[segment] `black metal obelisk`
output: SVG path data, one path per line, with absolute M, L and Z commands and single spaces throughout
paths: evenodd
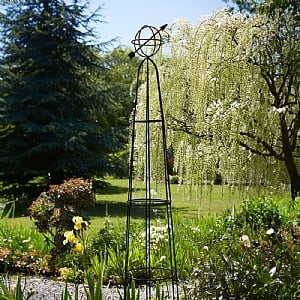
M 127 208 L 125 267 L 124 279 L 126 292 L 133 281 L 145 289 L 146 299 L 152 299 L 158 289 L 169 299 L 178 299 L 178 283 L 172 215 L 170 184 L 168 170 L 168 156 L 164 115 L 158 68 L 152 58 L 159 50 L 163 42 L 162 33 L 167 25 L 157 28 L 145 25 L 138 32 L 132 42 L 136 50 L 128 55 L 133 58 L 136 54 L 143 58 L 138 68 L 137 76 L 135 101 L 131 121 L 131 137 L 129 171 L 129 180 Z M 135 218 L 143 219 L 137 224 L 142 224 L 144 232 L 138 236 L 131 228 Z M 136 253 L 135 249 L 137 245 L 144 250 Z M 142 88 L 144 93 L 139 93 Z

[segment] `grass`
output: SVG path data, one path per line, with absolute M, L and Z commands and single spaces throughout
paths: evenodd
M 260 197 L 271 196 L 272 190 L 262 187 L 259 190 L 255 188 L 247 187 L 240 188 L 236 186 L 222 185 L 205 185 L 199 186 L 171 184 L 171 191 L 173 212 L 183 214 L 187 217 L 196 217 L 200 214 L 201 216 L 214 215 L 238 205 L 247 197 Z M 98 192 L 97 199 L 98 204 L 103 205 L 108 204 L 109 214 L 113 216 L 126 216 L 126 206 L 128 187 L 128 179 L 117 179 L 109 178 L 108 183 L 110 184 Z M 284 191 L 276 191 L 276 197 L 281 198 L 289 199 L 288 191 L 282 190 Z M 102 208 L 102 215 L 106 211 Z M 94 213 L 98 215 L 98 211 Z
M 226 209 L 230 206 L 239 204 L 242 198 L 240 192 L 236 189 L 231 189 L 227 186 L 206 186 L 198 187 L 200 186 L 182 185 L 171 185 L 172 204 L 174 211 L 181 213 L 185 213 L 188 217 L 192 216 L 196 216 L 200 213 L 204 215 L 217 213 Z M 126 214 L 126 206 L 128 186 L 128 181 L 125 179 L 109 179 L 110 185 L 104 188 L 97 196 L 97 202 L 103 204 L 108 204 L 110 213 L 125 216 Z
M 240 204 L 246 197 L 259 197 L 270 196 L 273 192 L 261 186 L 260 190 L 248 187 L 240 188 L 236 186 L 220 185 L 205 185 L 199 186 L 171 184 L 172 207 L 173 213 L 188 218 L 196 218 L 199 216 L 215 215 Z M 126 221 L 128 188 L 128 179 L 121 179 L 107 178 L 108 185 L 99 190 L 97 194 L 97 205 L 86 212 L 91 218 L 91 226 L 89 230 L 91 236 L 98 232 L 100 228 L 103 228 L 103 223 L 107 214 L 111 215 L 111 221 L 115 224 Z M 26 227 L 33 226 L 33 222 L 28 217 L 24 208 L 22 212 L 16 211 L 16 216 L 23 215 L 25 216 L 5 219 L 5 225 L 18 225 Z M 288 191 L 276 191 L 276 197 L 283 199 L 289 199 Z M 139 214 L 136 216 L 143 220 L 143 215 Z M 0 224 L 3 224 L 3 220 L 0 220 Z

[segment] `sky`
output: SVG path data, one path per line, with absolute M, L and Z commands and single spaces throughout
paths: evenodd
M 102 9 L 100 11 L 103 23 L 97 23 L 95 31 L 102 43 L 118 37 L 118 41 L 113 45 L 131 46 L 131 40 L 133 40 L 136 34 L 143 25 L 149 25 L 157 27 L 166 24 L 170 26 L 179 18 L 187 18 L 191 24 L 195 24 L 200 19 L 204 16 L 211 15 L 214 11 L 227 5 L 221 0 L 126 0 L 97 0 L 90 0 L 91 9 L 94 9 L 100 5 L 102 5 Z

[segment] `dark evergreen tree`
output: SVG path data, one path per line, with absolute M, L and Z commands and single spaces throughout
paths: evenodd
M 112 103 L 105 86 L 102 82 L 104 66 L 99 63 L 99 47 L 90 42 L 93 37 L 90 24 L 97 12 L 92 17 L 85 14 L 88 4 L 80 5 L 75 0 L 69 6 L 63 0 L 25 0 L 15 4 L 7 5 L 0 19 L 2 32 L 2 48 L 0 70 L 0 95 L 1 99 L 0 122 L 0 179 L 7 188 L 26 184 L 36 177 L 46 178 L 49 174 L 52 183 L 59 183 L 64 179 L 77 176 L 88 178 L 92 176 L 102 176 L 108 171 L 110 154 L 118 147 L 118 138 L 112 135 L 110 123 L 112 119 Z

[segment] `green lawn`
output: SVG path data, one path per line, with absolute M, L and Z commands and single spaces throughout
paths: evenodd
M 260 186 L 260 189 L 247 187 L 240 188 L 236 186 L 220 185 L 203 185 L 199 186 L 172 184 L 171 186 L 172 206 L 175 213 L 183 214 L 187 217 L 195 217 L 200 214 L 201 216 L 214 215 L 234 206 L 239 205 L 245 198 L 262 197 L 260 198 L 268 196 L 272 197 L 289 199 L 289 191 L 277 191 L 274 194 L 272 190 Z M 110 184 L 97 194 L 97 202 L 103 205 L 106 203 L 108 206 L 109 214 L 113 216 L 126 216 L 126 206 L 128 187 L 128 179 L 117 179 L 109 178 L 108 181 Z
M 227 186 L 210 186 L 206 185 L 200 186 L 181 185 L 173 184 L 171 186 L 172 206 L 175 213 L 183 214 L 188 217 L 195 216 L 199 214 L 204 216 L 208 214 L 215 214 L 240 203 L 244 196 L 236 189 L 231 189 Z M 97 196 L 97 202 L 102 204 L 106 203 L 108 205 L 109 213 L 114 216 L 126 216 L 126 206 L 128 187 L 128 180 L 124 179 L 109 179 L 110 185 L 104 188 Z
M 251 191 L 248 186 L 241 190 L 237 187 L 230 187 L 227 185 L 206 185 L 198 186 L 171 184 L 172 208 L 173 213 L 189 218 L 195 218 L 198 216 L 214 215 L 227 209 L 231 209 L 235 206 L 238 206 L 244 199 L 250 195 L 258 198 L 257 189 Z M 90 233 L 93 234 L 103 227 L 103 222 L 106 214 L 110 215 L 113 223 L 126 222 L 127 205 L 128 179 L 117 179 L 107 178 L 109 184 L 98 191 L 97 198 L 97 205 L 86 212 L 91 218 L 91 222 Z M 11 225 L 19 224 L 23 226 L 31 226 L 33 223 L 28 216 L 5 219 L 6 224 Z M 268 190 L 261 187 L 259 196 L 262 197 L 270 194 Z M 288 193 L 279 194 L 277 191 L 277 197 L 290 199 Z M 144 214 L 137 214 L 138 218 L 143 219 Z M 0 220 L 1 224 L 5 220 Z

